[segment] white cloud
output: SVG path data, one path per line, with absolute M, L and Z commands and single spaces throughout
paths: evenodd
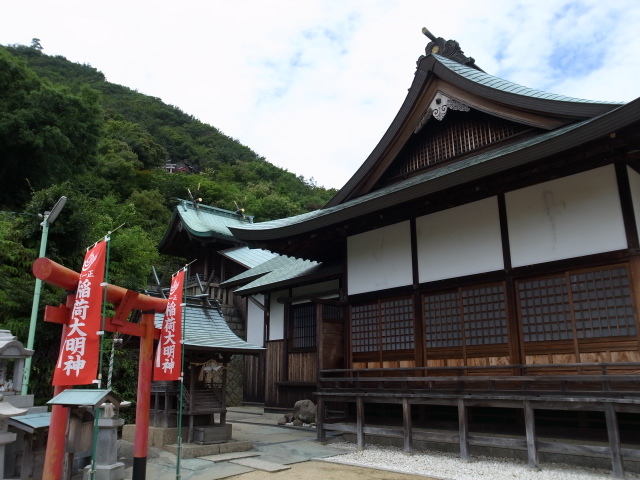
M 107 3 L 76 0 L 35 0 L 6 4 L 0 22 L 0 44 L 30 44 L 33 37 L 39 37 L 46 53 L 62 55 L 74 61 L 91 64 L 104 73 L 108 80 L 156 96 L 243 142 L 271 162 L 326 186 L 341 187 L 364 161 L 393 119 L 413 79 L 415 63 L 429 41 L 419 31 L 426 25 L 435 35 L 458 40 L 463 50 L 489 73 L 531 87 L 583 98 L 628 101 L 640 95 L 640 67 L 634 58 L 640 46 L 640 38 L 635 31 L 640 22 L 640 5 L 636 1 L 476 0 L 443 2 L 422 0 L 309 0 L 297 3 L 286 0 L 184 1 L 116 0 Z

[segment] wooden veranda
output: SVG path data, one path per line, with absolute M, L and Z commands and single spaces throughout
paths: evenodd
M 628 448 L 621 443 L 618 413 L 640 413 L 640 363 L 629 363 L 606 363 L 547 365 L 510 365 L 491 367 L 454 367 L 395 369 L 338 369 L 321 371 L 317 392 L 318 414 L 317 435 L 319 440 L 324 440 L 328 431 L 349 432 L 356 435 L 358 447 L 365 447 L 366 435 L 379 435 L 403 439 L 404 451 L 412 452 L 414 440 L 459 444 L 460 458 L 470 459 L 470 445 L 527 450 L 529 467 L 538 468 L 540 452 L 581 455 L 606 456 L 610 458 L 613 475 L 617 478 L 624 478 L 623 460 L 640 461 L 640 447 Z M 540 441 L 536 432 L 536 415 L 545 411 L 603 412 L 609 446 L 591 445 L 584 442 Z M 470 431 L 469 409 L 474 407 L 522 410 L 524 430 L 520 435 L 496 435 Z M 449 406 L 457 409 L 458 425 L 457 432 L 432 429 L 423 423 L 417 428 L 411 411 L 417 406 Z M 372 404 L 402 405 L 402 428 L 368 424 L 364 406 Z M 338 419 L 327 418 L 330 404 L 350 405 L 346 412 L 355 410 L 355 414 Z

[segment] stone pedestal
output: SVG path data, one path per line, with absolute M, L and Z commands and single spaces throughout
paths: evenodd
M 8 419 L 11 417 L 25 414 L 27 410 L 16 408 L 7 402 L 2 401 L 4 396 L 0 395 L 0 474 L 4 479 L 5 465 L 5 446 L 15 441 L 17 437 L 17 434 L 12 432 L 8 432 Z
M 99 430 L 98 433 L 96 455 L 94 480 L 123 480 L 125 477 L 125 464 L 117 461 L 117 429 L 124 424 L 124 419 L 118 418 L 99 418 L 98 423 Z M 84 468 L 83 479 L 87 480 L 91 479 L 90 475 L 91 465 Z

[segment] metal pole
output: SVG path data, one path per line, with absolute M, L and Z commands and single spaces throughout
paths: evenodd
M 36 278 L 33 299 L 27 345 L 27 349 L 32 350 L 34 345 L 36 325 L 42 285 L 42 280 Z M 48 237 L 49 225 L 48 219 L 50 212 L 45 212 L 43 222 L 41 223 L 42 229 L 42 234 L 40 248 L 39 257 L 45 257 L 47 242 Z M 28 391 L 32 361 L 32 357 L 30 356 L 26 358 L 21 391 L 21 395 L 27 395 Z
M 183 284 L 183 290 L 181 316 L 181 337 L 180 341 L 181 345 L 181 353 L 180 366 L 181 370 L 179 382 L 180 382 L 180 395 L 178 405 L 178 416 L 177 420 L 178 432 L 178 453 L 176 465 L 176 480 L 180 480 L 181 478 L 182 441 L 182 423 L 184 394 L 185 346 L 184 341 L 186 325 L 186 291 L 188 275 L 188 268 L 186 267 L 185 274 L 186 278 Z M 194 378 L 194 373 L 192 372 L 192 378 Z

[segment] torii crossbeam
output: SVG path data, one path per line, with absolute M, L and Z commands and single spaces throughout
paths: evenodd
M 159 330 L 154 327 L 154 317 L 156 313 L 164 313 L 168 300 L 145 295 L 113 285 L 106 284 L 106 301 L 115 305 L 116 311 L 114 316 L 105 320 L 104 330 L 140 337 L 140 344 L 133 465 L 133 480 L 145 480 L 148 449 L 149 419 L 153 353 L 153 341 L 159 338 Z M 34 262 L 32 271 L 35 277 L 45 282 L 71 292 L 67 297 L 67 303 L 58 307 L 46 306 L 44 320 L 63 325 L 61 344 L 64 340 L 71 313 L 80 274 L 42 256 Z M 52 407 L 52 411 L 43 476 L 43 480 L 60 480 L 62 476 L 65 447 L 65 438 L 69 412 L 67 407 L 57 405 Z M 126 321 L 133 309 L 143 311 L 141 324 L 134 324 Z M 58 386 L 54 388 L 54 396 L 71 387 Z

